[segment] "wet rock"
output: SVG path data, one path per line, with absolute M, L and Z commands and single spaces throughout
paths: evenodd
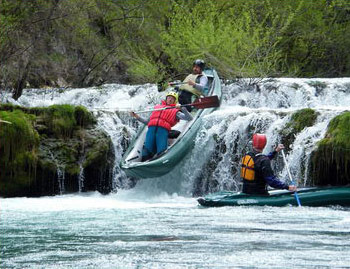
M 111 139 L 107 134 L 96 126 L 96 121 L 90 112 L 80 106 L 76 107 L 67 105 L 59 106 L 55 105 L 47 108 L 28 108 L 12 107 L 6 106 L 6 111 L 1 111 L 3 106 L 0 106 L 0 118 L 12 122 L 5 128 L 0 128 L 0 150 L 1 154 L 0 161 L 0 195 L 4 197 L 52 195 L 80 191 L 98 191 L 105 193 L 112 191 L 112 173 L 114 162 L 114 154 Z
M 299 110 L 292 115 L 290 120 L 282 130 L 280 134 L 281 136 L 281 140 L 287 150 L 288 150 L 290 146 L 294 141 L 297 134 L 301 132 L 304 128 L 308 127 L 313 126 L 317 118 L 318 114 L 317 112 L 312 109 L 308 108 L 304 109 Z
M 332 119 L 328 126 L 328 128 L 324 139 L 319 142 L 316 150 L 312 153 L 311 162 L 310 176 L 312 184 L 321 186 L 330 185 L 334 186 L 350 184 L 350 130 L 350 112 L 345 112 Z

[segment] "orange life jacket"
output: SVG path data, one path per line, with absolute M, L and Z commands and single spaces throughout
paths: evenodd
M 254 159 L 255 156 L 252 154 L 247 154 L 242 158 L 241 165 L 241 178 L 246 179 L 244 180 L 252 181 L 255 179 L 255 175 L 254 164 L 255 164 Z

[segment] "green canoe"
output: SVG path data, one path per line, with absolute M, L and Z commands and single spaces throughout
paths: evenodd
M 202 117 L 211 113 L 218 108 L 212 107 L 214 108 L 200 109 L 193 115 L 193 120 L 188 122 L 186 121 L 181 121 L 171 129 L 176 130 L 181 132 L 179 136 L 175 139 L 169 139 L 169 145 L 168 149 L 158 156 L 145 162 L 141 162 L 141 158 L 142 148 L 144 143 L 147 130 L 147 126 L 144 127 L 137 135 L 127 150 L 122 159 L 121 163 L 121 167 L 128 176 L 138 178 L 149 178 L 158 177 L 168 173 L 182 160 L 194 144 L 195 137 L 202 124 Z M 209 96 L 217 95 L 220 100 L 222 95 L 221 88 L 221 83 L 216 71 L 213 69 L 205 69 L 204 72 L 207 76 L 209 81 Z
M 269 196 L 249 195 L 238 192 L 217 192 L 204 197 L 201 197 L 197 199 L 200 205 L 208 207 L 233 206 L 281 206 L 292 205 L 296 206 L 297 204 L 294 193 L 284 190 L 277 190 L 271 191 Z M 333 205 L 350 206 L 350 187 L 329 187 L 327 188 L 307 188 L 298 190 L 298 195 L 302 206 L 328 206 Z

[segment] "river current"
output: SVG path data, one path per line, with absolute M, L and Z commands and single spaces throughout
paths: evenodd
M 313 108 L 318 114 L 315 124 L 302 130 L 295 138 L 287 155 L 293 177 L 299 178 L 299 185 L 308 185 L 307 171 L 310 154 L 324 136 L 329 121 L 335 116 L 350 108 L 350 79 L 282 79 L 275 81 L 265 81 L 260 87 L 234 84 L 224 85 L 221 108 L 204 119 L 203 127 L 198 134 L 194 148 L 172 173 L 161 178 L 140 180 L 133 189 L 119 165 L 123 151 L 123 137 L 126 133 L 130 136 L 135 135 L 138 127 L 128 115 L 127 111 L 147 108 L 158 102 L 163 93 L 158 93 L 155 84 L 131 86 L 114 84 L 85 89 L 49 90 L 26 89 L 18 101 L 11 100 L 7 95 L 0 96 L 2 100 L 25 106 L 45 106 L 55 104 L 81 104 L 92 110 L 98 119 L 98 123 L 112 138 L 116 154 L 114 177 L 115 192 L 104 196 L 98 193 L 79 193 L 37 198 L 0 198 L 0 268 L 350 268 L 350 208 L 334 207 L 311 208 L 307 207 L 239 207 L 205 208 L 199 207 L 193 194 L 225 189 L 238 190 L 241 184 L 234 172 L 238 164 L 234 162 L 241 154 L 249 139 L 248 130 L 267 133 L 269 139 L 266 150 L 271 150 L 280 140 L 279 134 L 295 111 L 304 108 Z M 286 171 L 281 160 L 275 162 L 274 167 L 281 179 L 286 179 Z M 221 141 L 220 149 L 214 141 Z
M 137 188 L 105 196 L 95 193 L 65 195 L 53 197 L 0 199 L 1 209 L 1 237 L 1 268 L 350 268 L 350 210 L 338 207 L 323 208 L 293 207 L 274 208 L 270 207 L 240 207 L 202 208 L 198 206 L 195 199 L 160 192 L 156 194 L 148 194 Z

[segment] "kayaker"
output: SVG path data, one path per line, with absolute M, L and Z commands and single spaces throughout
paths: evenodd
M 158 109 L 168 107 L 172 107 L 174 108 L 157 111 L 152 112 L 149 119 L 145 119 L 141 117 L 137 114 L 131 111 L 131 115 L 141 122 L 148 125 L 148 129 L 142 153 L 142 162 L 152 158 L 155 154 L 159 154 L 167 149 L 168 145 L 168 138 L 169 132 L 174 125 L 180 120 L 184 120 L 189 121 L 193 119 L 192 115 L 188 111 L 185 107 L 181 107 L 181 105 L 177 104 L 178 100 L 178 93 L 173 91 L 166 93 L 166 99 L 161 102 L 161 104 L 155 106 L 154 109 Z
M 205 67 L 205 63 L 202 59 L 198 59 L 193 62 L 192 73 L 187 76 L 184 80 L 187 84 L 183 85 L 179 88 L 180 92 L 179 97 L 179 102 L 181 105 L 188 104 L 192 103 L 192 96 L 198 97 L 202 96 L 206 96 L 208 93 L 208 78 L 203 72 L 203 71 Z M 190 106 L 187 111 L 191 112 L 192 108 Z
M 267 155 L 261 154 L 266 145 L 267 140 L 265 134 L 253 134 L 253 151 L 244 156 L 242 159 L 241 177 L 243 178 L 243 188 L 242 192 L 248 194 L 255 194 L 268 195 L 267 187 L 270 186 L 277 189 L 285 189 L 294 192 L 297 190 L 296 186 L 287 184 L 281 181 L 275 176 L 271 166 L 271 161 L 277 154 L 280 151 L 284 148 L 283 144 L 279 144 L 273 152 L 271 152 Z

